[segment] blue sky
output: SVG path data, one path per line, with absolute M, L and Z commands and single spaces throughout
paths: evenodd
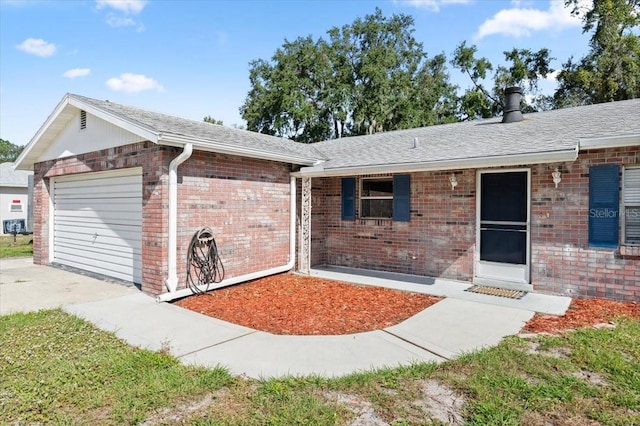
M 238 110 L 249 91 L 248 64 L 253 59 L 268 59 L 286 39 L 292 40 L 300 36 L 325 36 L 328 29 L 347 24 L 380 8 L 386 16 L 403 13 L 415 18 L 415 36 L 430 56 L 443 52 L 449 57 L 461 40 L 478 45 L 479 53 L 498 65 L 503 59 L 502 52 L 514 48 L 551 49 L 556 70 L 570 55 L 581 56 L 588 50 L 588 34 L 582 34 L 580 20 L 570 17 L 561 0 L 296 0 L 278 1 L 256 0 L 215 1 L 123 0 L 0 0 L 0 137 L 20 145 L 27 144 L 66 92 L 127 104 L 197 120 L 209 115 L 224 121 L 225 125 L 244 125 Z M 451 80 L 464 89 L 471 83 L 457 70 L 450 69 Z M 551 80 L 544 83 L 545 90 L 552 91 L 556 84 Z

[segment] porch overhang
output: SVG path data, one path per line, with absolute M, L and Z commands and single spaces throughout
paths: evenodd
M 430 171 L 473 169 L 497 167 L 514 166 L 575 161 L 578 155 L 578 147 L 563 150 L 500 156 L 463 158 L 407 163 L 362 165 L 342 167 L 325 167 L 322 163 L 311 167 L 303 167 L 292 175 L 299 178 L 308 177 L 327 177 L 390 173 L 404 173 Z

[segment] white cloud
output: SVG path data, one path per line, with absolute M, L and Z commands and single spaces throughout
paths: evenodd
M 113 77 L 106 81 L 106 85 L 114 91 L 121 91 L 129 93 L 136 93 L 147 90 L 155 90 L 162 93 L 164 90 L 163 86 L 153 79 L 141 74 L 124 73 L 117 77 Z
M 435 12 L 439 11 L 441 5 L 442 6 L 452 4 L 469 4 L 475 0 L 400 0 L 400 2 L 414 7 L 421 8 L 425 8 Z
M 28 38 L 20 44 L 15 47 L 18 49 L 30 54 L 42 57 L 47 57 L 52 55 L 56 52 L 56 47 L 54 43 L 50 43 L 42 39 Z
M 115 27 L 133 26 L 137 24 L 136 23 L 132 18 L 126 17 L 121 17 L 111 14 L 107 17 L 106 21 L 110 26 Z
M 498 34 L 515 37 L 526 37 L 531 36 L 533 32 L 544 30 L 560 30 L 581 25 L 581 18 L 571 15 L 569 8 L 564 8 L 564 0 L 550 0 L 549 9 L 545 10 L 515 7 L 510 9 L 504 9 L 498 12 L 491 18 L 485 21 L 479 28 L 474 39 L 481 39 L 489 35 Z M 582 0 L 586 4 L 592 0 Z
M 62 76 L 68 78 L 72 79 L 74 78 L 86 76 L 90 74 L 90 69 L 88 68 L 75 68 L 67 71 L 62 74 Z
M 543 78 L 544 80 L 552 82 L 557 82 L 557 78 L 561 71 L 562 70 L 556 70 L 548 74 L 547 75 L 547 76 Z
M 96 0 L 96 5 L 98 9 L 107 8 L 111 8 L 117 10 L 126 14 L 137 14 L 141 12 L 147 4 L 147 0 Z

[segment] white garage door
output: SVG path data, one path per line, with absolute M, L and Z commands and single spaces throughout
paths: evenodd
M 55 178 L 53 184 L 54 215 L 53 226 L 53 261 L 58 263 L 136 283 L 141 283 L 142 191 L 142 177 L 140 168 L 94 173 Z

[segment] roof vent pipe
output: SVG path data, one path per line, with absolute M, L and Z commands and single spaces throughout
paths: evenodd
M 522 88 L 518 87 L 509 87 L 505 89 L 505 104 L 503 114 L 502 123 L 509 123 L 518 122 L 523 120 L 523 116 L 520 107 L 520 103 L 522 96 L 523 92 Z
M 419 141 L 417 137 L 415 137 L 413 141 L 413 145 L 412 148 L 415 149 L 419 147 Z

